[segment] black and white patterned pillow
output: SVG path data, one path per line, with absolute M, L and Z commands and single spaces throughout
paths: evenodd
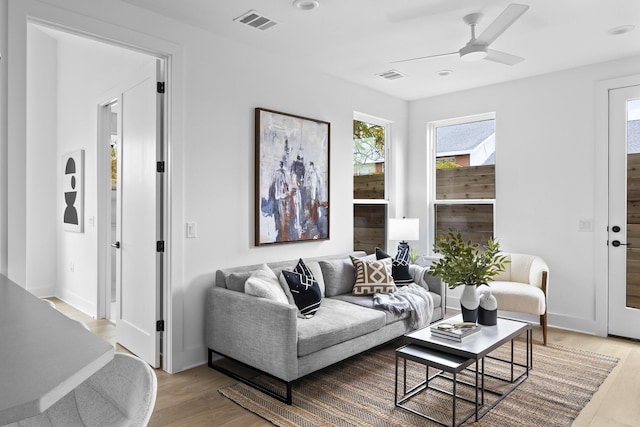
M 302 316 L 308 318 L 313 316 L 320 307 L 322 296 L 320 288 L 315 278 L 309 269 L 305 264 L 301 258 L 297 264 L 293 271 L 282 271 L 293 297 L 294 301 Z
M 379 260 L 374 260 L 363 258 L 350 257 L 355 269 L 355 284 L 352 291 L 352 295 L 368 295 L 376 293 L 392 293 L 398 290 L 393 280 L 391 272 L 392 268 L 392 263 L 390 258 Z
M 394 282 L 398 285 L 405 285 L 414 281 L 409 271 L 409 247 L 405 245 L 398 245 L 398 252 L 392 262 L 392 275 Z M 391 258 L 391 256 L 379 248 L 376 248 L 376 258 L 379 260 L 387 258 Z

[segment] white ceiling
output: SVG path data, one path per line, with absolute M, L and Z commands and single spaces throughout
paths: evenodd
M 122 0 L 127 3 L 156 12 L 233 40 L 273 53 L 275 59 L 281 55 L 294 59 L 312 68 L 406 100 L 411 100 L 640 54 L 640 0 L 521 0 L 531 7 L 492 44 L 491 48 L 526 58 L 514 67 L 484 60 L 467 64 L 455 56 L 394 64 L 390 61 L 456 51 L 470 39 L 470 29 L 461 19 L 469 13 L 481 12 L 484 16 L 478 24 L 476 34 L 480 34 L 509 4 L 509 0 L 318 0 L 321 6 L 311 11 L 301 11 L 292 6 L 292 0 Z M 262 31 L 232 21 L 252 8 L 279 23 L 268 30 Z M 405 74 L 405 78 L 389 81 L 375 75 L 393 69 Z M 623 25 L 634 25 L 636 30 L 620 35 L 609 35 L 608 30 Z M 439 77 L 436 72 L 444 69 L 453 70 L 451 76 Z

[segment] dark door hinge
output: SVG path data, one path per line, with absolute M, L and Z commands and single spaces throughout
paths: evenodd
M 157 82 L 157 93 L 162 94 L 166 93 L 165 92 L 165 82 Z
M 156 331 L 159 332 L 164 332 L 165 329 L 164 320 L 157 320 L 156 325 Z
M 164 173 L 165 171 L 165 162 L 163 161 L 158 161 L 157 164 L 157 172 L 160 173 Z
M 157 252 L 164 252 L 165 250 L 165 242 L 163 241 L 157 241 Z

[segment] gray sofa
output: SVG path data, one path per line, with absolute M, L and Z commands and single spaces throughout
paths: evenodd
M 291 383 L 301 377 L 400 336 L 411 330 L 408 313 L 397 314 L 374 308 L 372 296 L 352 296 L 351 292 L 355 279 L 355 271 L 349 256 L 365 257 L 364 252 L 303 259 L 324 291 L 321 306 L 313 317 L 305 319 L 299 317 L 297 307 L 244 293 L 244 283 L 261 264 L 221 269 L 216 272 L 215 284 L 207 290 L 206 304 L 205 337 L 209 352 L 209 366 L 250 384 L 283 401 L 291 404 Z M 222 357 L 233 359 L 270 375 L 286 384 L 286 391 L 284 395 L 266 390 L 224 368 L 224 363 L 219 363 Z M 432 297 L 434 308 L 431 321 L 440 320 L 444 314 L 444 283 L 428 274 L 425 268 L 413 264 L 409 268 L 415 283 L 428 289 Z M 286 261 L 266 264 L 279 276 L 283 269 L 293 269 L 298 260 Z

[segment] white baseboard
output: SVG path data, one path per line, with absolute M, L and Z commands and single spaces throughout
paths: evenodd
M 30 293 L 39 298 L 44 298 L 51 297 L 55 296 L 55 285 L 44 285 L 46 286 L 32 287 L 27 287 L 27 289 Z
M 88 300 L 79 296 L 72 292 L 66 291 L 62 291 L 55 296 L 74 308 L 93 318 L 96 318 L 97 311 L 96 302 Z

